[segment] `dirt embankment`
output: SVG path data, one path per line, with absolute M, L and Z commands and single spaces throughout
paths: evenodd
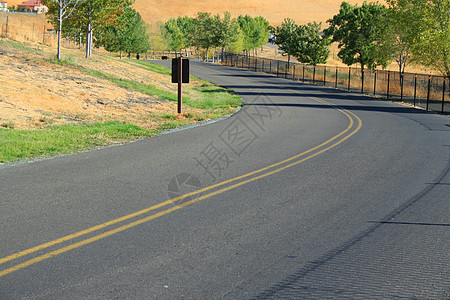
M 110 58 L 105 55 L 96 55 L 91 59 L 84 59 L 82 51 L 76 50 L 64 49 L 64 58 L 79 67 L 69 65 L 63 66 L 55 63 L 55 49 L 34 44 L 33 49 L 18 49 L 0 42 L 0 126 L 19 129 L 33 128 L 53 124 L 105 121 L 121 121 L 137 125 L 148 129 L 155 125 L 149 116 L 156 114 L 173 113 L 177 110 L 174 103 L 134 91 L 129 89 L 121 88 L 109 81 L 85 74 L 81 68 L 93 69 L 136 82 L 150 84 L 164 90 L 176 92 L 175 88 L 165 76 L 136 67 L 115 59 Z

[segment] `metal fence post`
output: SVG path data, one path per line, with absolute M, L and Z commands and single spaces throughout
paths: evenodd
M 337 88 L 338 78 L 338 67 L 336 67 L 336 69 L 335 74 L 336 72 L 335 81 L 335 88 Z
M 270 60 L 269 69 L 269 73 L 272 74 L 272 60 Z
M 315 80 L 316 66 L 313 66 L 313 84 L 315 84 Z
M 387 90 L 387 99 L 389 99 L 390 93 L 390 71 L 388 71 L 388 75 Z
M 286 65 L 285 63 L 285 70 L 284 74 L 285 72 L 284 76 L 285 80 L 287 78 L 287 74 L 289 67 L 289 63 L 288 61 Z
M 377 77 L 377 70 L 375 70 L 374 73 L 374 92 L 373 90 L 374 95 L 376 95 L 376 91 Z
M 361 73 L 361 94 L 364 94 L 364 81 L 365 77 L 364 79 L 365 72 L 364 68 L 362 68 Z
M 326 86 L 326 74 L 327 70 L 326 66 L 324 66 L 324 86 Z
M 305 82 L 305 64 L 303 64 L 303 76 L 302 81 Z
M 277 70 L 276 75 L 278 78 L 279 74 L 279 62 L 277 59 Z
M 296 81 L 295 80 L 295 69 L 296 65 L 294 62 L 293 69 L 293 75 L 292 80 Z
M 418 78 L 417 74 L 415 74 L 414 87 L 414 98 L 413 103 L 414 107 L 416 106 L 416 102 L 417 90 L 417 76 Z
M 264 74 L 265 70 L 265 61 L 263 57 L 262 62 L 262 71 Z
M 446 77 L 444 77 L 443 80 L 443 87 L 442 102 L 441 114 L 444 114 L 444 103 L 445 99 L 446 83 Z
M 257 68 L 258 60 L 259 59 L 255 58 L 255 72 L 257 72 Z
M 429 76 L 428 81 L 428 87 L 427 96 L 426 107 L 426 111 L 428 111 L 429 105 L 430 92 L 431 84 L 431 76 Z
M 400 100 L 403 101 L 403 96 L 404 80 L 404 74 L 403 71 L 400 75 L 401 92 L 401 96 Z
M 350 91 L 351 85 L 351 67 L 349 67 L 348 78 L 348 91 Z

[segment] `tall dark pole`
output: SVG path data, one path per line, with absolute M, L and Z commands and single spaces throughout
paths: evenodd
M 182 112 L 182 74 L 182 58 L 181 55 L 178 59 L 178 114 L 181 114 Z

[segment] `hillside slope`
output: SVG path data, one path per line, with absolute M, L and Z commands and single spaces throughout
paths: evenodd
M 223 0 L 219 2 L 211 0 L 192 0 L 188 2 L 179 0 L 135 0 L 135 7 L 142 15 L 145 20 L 151 24 L 155 23 L 160 20 L 165 21 L 171 17 L 186 16 L 195 16 L 196 12 L 203 11 L 217 13 L 230 12 L 235 16 L 248 14 L 252 16 L 263 16 L 270 21 L 271 24 L 276 25 L 281 24 L 284 18 L 290 17 L 299 23 L 304 23 L 312 21 L 319 21 L 324 22 L 338 12 L 340 4 L 343 0 L 279 0 L 275 1 L 271 0 Z M 7 0 L 8 6 L 20 4 L 24 0 Z M 365 0 L 347 0 L 349 3 L 361 5 Z
M 184 16 L 193 16 L 200 11 L 204 11 L 221 14 L 226 11 L 231 12 L 233 16 L 248 14 L 252 16 L 262 16 L 269 20 L 271 24 L 276 25 L 281 24 L 284 18 L 290 17 L 299 23 L 304 23 L 312 21 L 319 21 L 324 22 L 339 11 L 341 0 L 280 0 L 276 1 L 270 0 L 223 0 L 219 2 L 211 0 L 191 0 L 187 6 L 185 1 L 175 0 L 136 0 L 135 7 L 142 15 L 147 22 L 153 23 L 159 20 L 166 20 L 171 17 Z M 347 2 L 354 4 L 362 4 L 365 0 L 348 0 Z

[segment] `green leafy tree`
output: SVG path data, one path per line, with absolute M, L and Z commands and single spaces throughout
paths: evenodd
M 380 51 L 389 41 L 386 35 L 388 25 L 386 22 L 387 8 L 383 5 L 376 3 L 369 3 L 365 2 L 361 7 L 354 6 L 344 1 L 341 5 L 339 13 L 327 21 L 331 26 L 324 31 L 327 36 L 332 36 L 332 42 L 338 42 L 340 50 L 338 56 L 345 64 L 350 65 L 355 63 L 359 63 L 362 69 L 366 66 L 371 69 L 373 69 L 380 65 L 385 67 L 390 63 L 391 56 L 384 51 Z
M 190 47 L 194 46 L 194 41 L 195 23 L 193 18 L 186 16 L 184 17 L 178 17 L 177 20 L 178 28 L 182 31 L 185 47 Z
M 221 47 L 223 53 L 226 47 L 230 46 L 236 43 L 240 39 L 241 35 L 241 30 L 239 24 L 236 19 L 232 19 L 230 12 L 225 12 L 223 19 L 218 18 L 218 21 L 216 16 L 216 22 L 218 26 L 217 35 L 218 33 L 217 43 L 218 47 Z
M 206 50 L 206 55 L 207 61 L 209 58 L 209 49 L 219 46 L 219 38 L 217 33 L 219 26 L 218 17 L 212 17 L 210 13 L 204 12 L 199 12 L 194 20 L 194 34 L 195 38 L 194 40 L 194 44 L 197 48 L 201 48 Z
M 169 50 L 179 50 L 185 48 L 187 43 L 186 35 L 185 34 L 179 26 L 177 19 L 171 18 L 164 25 L 164 37 L 168 46 L 169 46 Z
M 123 13 L 125 8 L 129 7 L 133 2 L 130 0 L 82 0 L 79 4 L 76 10 L 74 10 L 70 19 L 74 27 L 79 26 L 83 27 L 85 31 L 86 51 L 86 57 L 88 58 L 92 56 L 93 38 L 93 32 L 103 26 L 106 26 L 115 23 L 118 16 Z
M 282 24 L 274 29 L 275 40 L 275 44 L 278 44 L 279 49 L 283 51 L 282 55 L 288 55 L 288 63 L 290 62 L 290 58 L 298 53 L 298 26 L 295 21 L 289 18 L 285 18 Z
M 263 17 L 259 16 L 254 18 L 257 26 L 259 30 L 258 31 L 258 38 L 256 42 L 256 47 L 261 47 L 267 43 L 270 35 L 270 25 L 268 21 Z
M 258 31 L 259 29 L 257 28 L 255 20 L 251 17 L 247 15 L 245 16 L 240 15 L 237 19 L 244 37 L 243 42 L 243 49 L 247 52 L 250 50 L 255 48 L 258 41 L 259 32 Z
M 330 53 L 329 46 L 332 40 L 328 37 L 320 36 L 321 28 L 321 24 L 314 22 L 306 25 L 302 25 L 298 26 L 295 34 L 296 40 L 297 46 L 296 44 L 294 55 L 300 62 L 314 65 L 326 63 Z
M 262 17 L 253 18 L 247 15 L 245 16 L 240 15 L 237 19 L 244 37 L 243 42 L 243 48 L 248 54 L 248 51 L 262 46 L 267 42 L 270 35 L 269 28 L 269 24 L 267 20 Z
M 396 20 L 394 31 L 406 31 L 407 35 L 406 43 L 411 50 L 415 62 L 437 69 L 445 76 L 450 76 L 450 0 L 390 0 L 389 3 L 392 9 L 395 12 L 394 17 Z
M 414 61 L 413 52 L 414 45 L 420 30 L 420 17 L 417 13 L 417 10 L 407 12 L 394 5 L 392 1 L 388 1 L 389 6 L 386 23 L 390 25 L 387 28 L 387 39 L 389 40 L 380 51 L 383 51 L 392 57 L 398 65 L 399 69 L 399 72 L 404 72 L 406 67 Z M 405 0 L 399 0 L 403 2 Z
M 106 51 L 116 52 L 120 52 L 120 56 L 122 59 L 122 53 L 125 52 L 129 54 L 134 53 L 140 53 L 147 52 L 150 47 L 149 36 L 146 25 L 137 11 L 131 8 L 125 8 L 124 13 L 119 16 L 116 23 L 101 28 L 96 32 L 100 34 L 97 39 L 97 43 L 105 47 Z
M 76 7 L 80 0 L 43 0 L 42 4 L 47 6 L 49 10 L 46 14 L 50 21 L 58 31 L 58 38 L 57 59 L 60 60 L 61 58 L 61 38 L 63 30 L 63 21 L 68 18 L 69 18 L 73 11 Z

